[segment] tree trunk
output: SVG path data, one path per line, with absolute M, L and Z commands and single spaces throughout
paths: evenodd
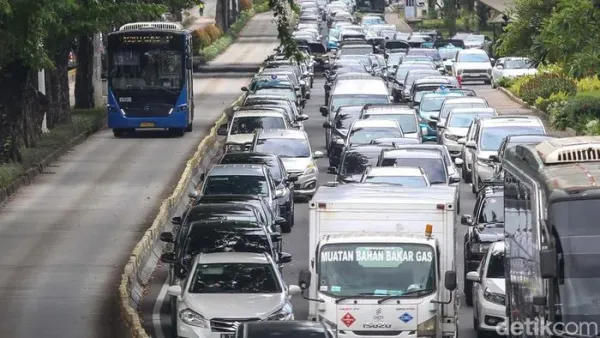
M 445 23 L 449 31 L 449 35 L 452 36 L 456 33 L 457 6 L 457 4 L 456 0 L 446 0 L 445 2 L 444 0 Z
M 32 71 L 19 59 L 3 66 L 0 75 L 0 163 L 13 161 L 17 163 L 21 161 L 20 147 L 32 147 L 40 136 L 43 117 L 47 106 L 42 94 L 37 91 L 37 71 Z
M 94 71 L 93 66 L 94 49 L 92 36 L 86 35 L 82 35 L 78 37 L 77 62 L 77 68 L 74 94 L 75 98 L 75 108 L 82 109 L 90 109 L 95 107 L 93 76 Z
M 49 103 L 47 118 L 48 127 L 51 129 L 57 123 L 71 123 L 70 92 L 68 77 L 68 62 L 71 45 L 70 41 L 61 44 L 54 56 L 55 69 L 46 69 L 46 86 Z
M 216 26 L 217 26 L 224 32 L 226 31 L 228 27 L 226 21 L 226 1 L 229 1 L 227 0 L 216 0 L 215 21 Z

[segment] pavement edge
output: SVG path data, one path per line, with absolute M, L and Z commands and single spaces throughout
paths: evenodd
M 150 280 L 150 277 L 145 281 L 140 280 L 139 275 L 146 265 L 144 261 L 153 251 L 158 238 L 165 225 L 169 223 L 169 218 L 172 212 L 183 198 L 192 179 L 202 163 L 205 156 L 213 157 L 210 151 L 216 143 L 217 136 L 216 132 L 219 126 L 227 121 L 228 111 L 242 102 L 245 95 L 241 95 L 227 108 L 221 114 L 207 136 L 203 138 L 193 155 L 187 161 L 186 166 L 172 194 L 162 202 L 158 213 L 149 229 L 145 232 L 142 238 L 135 246 L 124 268 L 118 290 L 120 306 L 121 318 L 128 329 L 127 337 L 146 338 L 150 337 L 143 327 L 137 307 L 143 296 L 145 287 Z
M 496 88 L 510 99 L 525 108 L 531 110 L 534 114 L 538 116 L 547 122 L 548 122 L 548 115 L 536 107 L 529 104 L 518 97 L 512 93 L 508 90 L 502 87 Z M 569 136 L 578 136 L 575 130 L 571 128 L 566 128 L 565 132 L 567 132 Z

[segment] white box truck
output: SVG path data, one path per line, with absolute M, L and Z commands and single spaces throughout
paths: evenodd
M 309 268 L 300 272 L 299 281 L 304 297 L 309 300 L 309 320 L 322 321 L 337 333 L 337 337 L 426 337 L 448 337 L 457 335 L 457 312 L 455 255 L 456 249 L 455 228 L 457 193 L 456 186 L 435 186 L 420 188 L 407 188 L 389 185 L 361 183 L 335 186 L 321 186 L 309 203 Z

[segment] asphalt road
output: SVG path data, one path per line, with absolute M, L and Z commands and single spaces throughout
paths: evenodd
M 165 266 L 158 266 L 147 295 L 140 309 L 142 314 L 146 330 L 154 337 L 163 338 L 171 338 L 171 327 L 168 302 L 164 302 L 167 286 L 166 282 L 167 270 Z M 284 267 L 284 278 L 288 284 L 296 284 L 300 270 L 308 265 L 308 209 L 306 203 L 297 203 L 295 213 L 295 226 L 291 234 L 284 234 L 284 250 L 293 255 L 293 261 Z M 309 135 L 313 151 L 319 150 L 324 151 L 324 131 L 322 127 L 323 119 L 319 112 L 319 107 L 324 104 L 323 78 L 316 78 L 310 99 L 307 103 L 304 113 L 309 115 L 310 119 L 304 123 L 306 131 Z M 472 328 L 472 309 L 463 305 L 460 311 L 459 333 L 462 338 L 475 338 L 476 335 Z M 471 192 L 470 186 L 461 183 L 461 213 L 472 213 L 474 205 L 474 196 Z M 294 310 L 296 319 L 306 319 L 308 312 L 308 302 L 298 297 L 293 300 Z M 321 184 L 333 180 L 333 175 L 327 174 L 328 160 L 325 158 L 318 161 L 320 173 L 319 180 Z M 458 268 L 459 284 L 459 290 L 462 290 L 463 263 L 462 256 L 462 246 L 458 245 L 456 260 Z M 484 97 L 503 95 L 487 86 L 470 86 Z M 457 221 L 457 240 L 461 245 L 466 228 Z M 518 108 L 509 104 L 501 109 L 501 113 L 512 113 Z
M 194 131 L 181 138 L 169 138 L 162 132 L 144 132 L 129 138 L 115 139 L 110 130 L 100 131 L 56 162 L 31 185 L 22 189 L 0 208 L 0 324 L 0 337 L 13 338 L 97 338 L 120 337 L 117 327 L 119 308 L 116 301 L 118 284 L 123 267 L 135 244 L 149 226 L 165 196 L 172 191 L 186 160 L 223 110 L 240 94 L 239 88 L 248 83 L 249 78 L 229 78 L 194 79 L 194 87 L 196 103 Z M 276 35 L 269 13 L 258 15 L 249 26 L 244 36 L 263 35 L 267 32 Z M 255 42 L 252 53 L 247 53 L 248 62 L 261 62 L 277 44 L 273 38 L 271 41 Z M 220 63 L 238 62 L 239 56 L 235 51 L 230 51 L 217 58 Z

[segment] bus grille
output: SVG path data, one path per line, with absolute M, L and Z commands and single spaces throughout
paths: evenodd
M 167 117 L 172 108 L 171 106 L 161 105 L 149 105 L 151 106 L 131 107 L 123 108 L 124 112 L 127 117 Z

